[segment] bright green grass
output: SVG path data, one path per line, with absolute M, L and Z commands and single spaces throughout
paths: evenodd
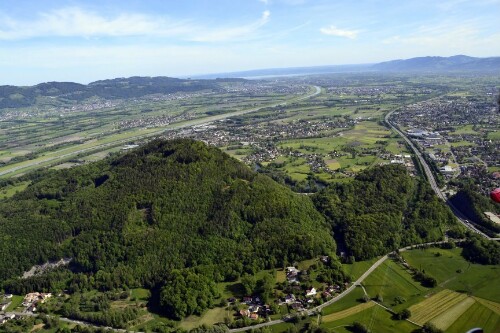
M 467 331 L 473 328 L 479 327 L 483 328 L 484 332 L 500 332 L 500 316 L 478 302 L 476 302 L 445 331 L 448 333 L 462 333 Z
M 12 197 L 16 192 L 20 192 L 27 188 L 28 186 L 31 182 L 29 181 L 24 181 L 26 182 L 21 182 L 16 184 L 7 186 L 2 188 L 0 188 L 0 199 L 3 199 Z
M 184 329 L 189 330 L 200 326 L 205 324 L 206 325 L 211 326 L 217 323 L 224 322 L 224 318 L 233 316 L 234 311 L 224 308 L 217 307 L 212 309 L 207 310 L 202 316 L 195 316 L 193 315 L 183 319 L 180 323 L 179 326 Z
M 404 149 L 405 151 L 404 145 L 399 144 L 397 141 L 398 140 L 391 140 L 385 148 L 387 151 L 393 154 L 400 154 Z
M 488 139 L 495 140 L 500 140 L 500 131 L 497 130 L 497 131 L 492 132 L 488 133 Z
M 489 165 L 488 170 L 488 172 L 491 173 L 495 172 L 500 171 L 500 166 L 492 166 L 490 167 Z
M 290 323 L 280 323 L 275 325 L 269 326 L 270 329 L 271 327 L 272 332 L 277 333 L 287 332 L 288 330 L 294 326 L 294 324 Z
M 131 289 L 131 296 L 132 300 L 134 298 L 138 300 L 145 301 L 149 300 L 150 296 L 150 291 L 146 289 L 142 288 Z
M 436 278 L 439 286 L 456 291 L 469 293 L 474 296 L 500 303 L 500 288 L 491 288 L 492 284 L 496 286 L 500 285 L 500 265 L 487 265 L 471 264 L 460 256 L 461 248 L 449 250 L 431 248 L 423 250 L 410 250 L 402 254 L 411 266 L 420 269 L 424 269 L 426 273 Z M 434 253 L 441 253 L 442 256 L 436 257 Z M 458 273 L 459 269 L 462 273 Z
M 352 316 L 335 321 L 322 324 L 321 326 L 332 329 L 337 333 L 343 333 L 352 332 L 346 327 L 356 321 L 361 323 L 368 327 L 373 332 L 396 333 L 410 333 L 419 327 L 406 321 L 399 321 L 393 320 L 391 314 L 380 306 L 373 306 L 373 307 L 358 313 Z
M 457 142 L 451 142 L 450 145 L 454 147 L 471 146 L 476 146 L 476 144 L 472 142 L 466 141 L 459 141 Z
M 316 258 L 313 259 L 305 260 L 298 263 L 297 268 L 300 270 L 306 270 L 311 266 L 314 264 L 318 263 L 318 259 Z
M 456 128 L 455 132 L 450 132 L 451 135 L 468 134 L 477 134 L 477 132 L 473 129 L 473 125 L 463 125 L 465 126 L 460 126 Z
M 351 264 L 342 264 L 344 271 L 345 272 L 351 276 L 353 281 L 357 280 L 361 275 L 369 269 L 379 258 L 377 258 L 379 257 L 364 261 L 355 262 Z
M 374 297 L 378 294 L 383 297 L 383 302 L 386 306 L 395 308 L 394 310 L 399 311 L 420 300 L 428 293 L 429 289 L 421 286 L 418 282 L 414 281 L 411 275 L 401 266 L 390 260 L 386 260 L 383 264 L 378 267 L 374 272 L 367 277 L 363 283 L 370 297 Z M 398 296 L 404 297 L 407 301 L 402 304 L 394 305 L 394 299 Z
M 348 309 L 359 304 L 364 294 L 364 293 L 361 287 L 357 287 L 347 295 L 338 301 L 322 309 L 322 315 L 326 315 Z
M 7 312 L 12 311 L 14 311 L 17 307 L 21 306 L 22 302 L 23 302 L 24 296 L 14 295 L 13 296 L 11 300 L 11 303 L 7 309 L 6 310 Z

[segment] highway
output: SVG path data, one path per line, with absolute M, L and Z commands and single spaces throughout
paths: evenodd
M 245 114 L 259 111 L 265 108 L 288 105 L 288 104 L 308 99 L 318 95 L 322 92 L 320 86 L 311 86 L 315 89 L 303 96 L 293 98 L 288 101 L 258 107 L 244 110 L 238 111 L 186 121 L 175 124 L 169 125 L 151 133 L 133 136 L 103 144 L 93 146 L 75 151 L 54 156 L 48 156 L 45 158 L 34 160 L 33 162 L 20 165 L 14 164 L 10 167 L 0 171 L 0 177 L 20 170 L 27 169 L 37 166 L 44 166 L 63 159 L 83 153 L 95 152 L 123 144 L 131 141 L 160 135 L 169 130 L 179 129 L 194 126 L 198 126 L 224 119 Z
M 423 168 L 427 178 L 432 188 L 438 197 L 446 203 L 450 208 L 456 217 L 458 221 L 468 229 L 473 232 L 478 234 L 485 238 L 492 240 L 494 239 L 479 230 L 472 224 L 468 221 L 466 217 L 449 201 L 440 189 L 428 164 L 419 150 L 409 138 L 401 131 L 390 121 L 390 117 L 395 110 L 393 110 L 385 115 L 385 122 L 395 131 L 406 141 L 413 151 L 415 155 L 419 160 Z

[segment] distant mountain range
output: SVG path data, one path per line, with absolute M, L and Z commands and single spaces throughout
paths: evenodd
M 166 77 L 130 77 L 96 81 L 87 85 L 71 82 L 49 82 L 36 85 L 23 87 L 6 85 L 0 87 L 0 109 L 27 107 L 35 105 L 42 98 L 49 98 L 52 104 L 68 102 L 73 103 L 79 102 L 94 97 L 110 100 L 117 99 L 138 98 L 149 95 L 182 92 L 209 91 L 222 91 L 221 83 L 236 80 L 232 79 L 202 80 L 196 79 L 190 80 Z
M 479 58 L 462 55 L 455 55 L 457 56 L 445 57 L 418 57 L 405 60 L 396 60 L 379 63 L 371 66 L 372 69 L 380 71 L 392 71 L 415 72 L 456 71 L 500 71 L 500 57 Z
M 281 68 L 255 70 L 225 73 L 210 74 L 197 76 L 193 76 L 193 78 L 201 79 L 224 78 L 233 78 L 237 77 L 246 78 L 258 78 L 278 76 L 292 76 L 337 73 L 362 72 L 414 72 L 418 73 L 427 72 L 495 72 L 500 73 L 500 57 L 479 58 L 462 55 L 447 57 L 439 57 L 435 56 L 419 57 L 403 60 L 395 60 L 372 64 L 345 65 Z
M 79 102 L 94 97 L 111 100 L 115 99 L 138 98 L 149 95 L 182 92 L 207 91 L 222 91 L 222 83 L 236 80 L 240 81 L 245 78 L 263 78 L 270 77 L 312 75 L 335 73 L 363 73 L 367 72 L 378 73 L 432 73 L 475 72 L 500 74 L 500 57 L 478 58 L 461 55 L 449 57 L 421 57 L 404 60 L 396 60 L 372 64 L 347 65 L 262 69 L 237 72 L 202 75 L 188 78 L 152 77 L 141 77 L 119 78 L 93 82 L 86 85 L 70 82 L 52 82 L 42 83 L 34 86 L 22 87 L 6 85 L 0 87 L 0 109 L 27 107 L 34 105 L 44 99 L 49 100 L 50 104 Z

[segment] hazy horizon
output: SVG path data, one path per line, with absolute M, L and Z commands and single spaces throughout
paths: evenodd
M 500 8 L 500 0 L 486 0 L 408 1 L 404 2 L 363 0 L 354 4 L 347 1 L 332 2 L 324 0 L 282 0 L 210 1 L 197 0 L 181 2 L 161 1 L 112 0 L 102 4 L 97 1 L 33 1 L 21 0 L 14 3 L 0 3 L 0 84 L 27 85 L 51 81 L 69 81 L 85 83 L 101 79 L 134 76 L 163 76 L 180 77 L 261 69 L 374 63 L 384 61 L 424 56 L 449 56 L 461 54 L 477 57 L 488 57 L 500 54 L 500 31 L 496 18 Z

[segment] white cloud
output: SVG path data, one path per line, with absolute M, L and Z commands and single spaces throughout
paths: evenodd
M 248 38 L 255 32 L 260 28 L 269 22 L 271 13 L 267 10 L 262 13 L 261 18 L 254 22 L 246 25 L 235 27 L 222 28 L 210 31 L 204 32 L 199 33 L 189 39 L 192 41 L 201 42 L 220 42 L 232 40 L 237 40 L 243 38 Z
M 441 24 L 428 26 L 422 26 L 412 33 L 404 35 L 395 35 L 381 41 L 387 46 L 383 48 L 396 50 L 403 49 L 411 56 L 424 55 L 449 55 L 464 54 L 476 56 L 495 56 L 499 54 L 500 50 L 500 33 L 496 32 L 487 34 L 476 24 L 469 22 L 465 22 L 461 25 L 456 25 L 445 22 Z
M 7 40 L 26 39 L 40 37 L 83 37 L 88 38 L 93 37 L 114 36 L 135 36 L 152 34 L 159 35 L 173 35 L 186 32 L 190 29 L 188 22 L 170 22 L 166 19 L 140 14 L 121 14 L 115 17 L 106 17 L 93 12 L 85 11 L 77 7 L 70 7 L 55 10 L 48 12 L 39 14 L 37 18 L 32 21 L 18 21 L 7 17 L 2 19 L 0 25 L 0 39 Z
M 322 28 L 321 27 L 320 32 L 326 35 L 328 35 L 347 38 L 351 39 L 355 39 L 357 36 L 359 32 L 358 30 L 352 30 L 340 29 L 333 25 L 330 25 L 332 26 Z
M 16 20 L 9 17 L 0 17 L 0 40 L 18 40 L 34 38 L 59 37 L 80 37 L 85 38 L 106 37 L 139 36 L 174 37 L 183 40 L 206 42 L 215 42 L 235 40 L 246 38 L 268 22 L 270 18 L 270 12 L 266 10 L 257 21 L 244 25 L 219 28 L 208 27 L 200 23 L 184 20 L 170 20 L 166 18 L 157 16 L 140 14 L 122 14 L 112 17 L 108 17 L 94 12 L 86 11 L 77 7 L 68 7 L 39 14 L 33 21 Z

